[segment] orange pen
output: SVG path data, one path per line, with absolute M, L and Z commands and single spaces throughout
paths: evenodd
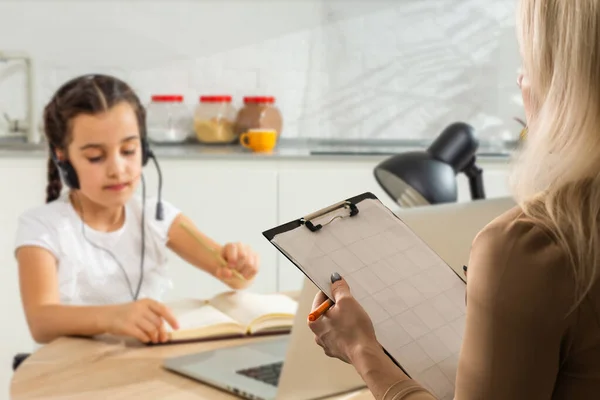
M 326 311 L 334 305 L 334 302 L 329 299 L 328 299 L 322 303 L 319 307 L 308 315 L 308 320 L 310 321 L 314 321 L 321 317 Z

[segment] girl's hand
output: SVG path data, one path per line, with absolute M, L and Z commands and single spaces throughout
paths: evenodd
M 174 329 L 178 329 L 178 323 L 168 307 L 163 304 L 151 299 L 142 299 L 137 301 L 115 306 L 110 306 L 101 323 L 104 327 L 105 332 L 115 335 L 134 337 L 144 343 L 156 343 L 168 341 L 168 334 L 165 328 L 164 320 Z
M 248 281 L 254 278 L 258 271 L 259 256 L 247 245 L 240 243 L 227 243 L 222 248 L 221 255 L 228 265 L 228 268 L 219 268 L 217 271 L 217 277 L 222 280 L 226 280 L 231 278 L 235 278 L 233 271 L 236 271 L 244 277 Z

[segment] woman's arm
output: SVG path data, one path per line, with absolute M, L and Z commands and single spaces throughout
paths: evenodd
M 504 217 L 483 230 L 474 241 L 469 262 L 469 289 L 467 293 L 467 307 L 466 322 L 456 381 L 456 399 L 483 398 L 493 400 L 498 399 L 531 400 L 551 398 L 559 368 L 561 346 L 569 320 L 566 315 L 573 302 L 570 270 L 564 254 L 556 243 L 539 228 L 529 222 Z
M 373 324 L 365 310 L 352 295 L 346 281 L 337 273 L 331 276 L 332 284 L 331 289 L 335 304 L 320 318 L 315 321 L 308 321 L 309 328 L 315 333 L 316 341 L 325 351 L 328 356 L 338 358 L 343 361 L 352 364 L 377 400 L 435 400 L 435 397 L 416 382 L 412 380 L 399 368 L 393 362 L 384 352 L 377 340 Z M 320 291 L 313 301 L 313 311 L 328 298 Z
M 375 398 L 383 400 L 437 400 L 434 396 L 417 382 L 411 379 L 400 369 L 396 366 L 379 345 L 375 345 L 371 344 L 357 348 L 355 353 L 351 360 L 353 365 Z
M 230 287 L 236 289 L 242 289 L 249 285 L 257 272 L 258 258 L 248 247 L 240 244 L 229 244 L 222 246 L 198 230 L 194 223 L 187 217 L 180 213 L 174 220 L 169 230 L 167 246 L 187 262 L 219 279 Z M 202 238 L 204 242 L 210 246 L 228 262 L 229 268 L 225 268 L 212 252 L 199 243 L 182 224 L 193 231 L 196 235 Z M 239 272 L 246 279 L 241 279 L 228 269 L 233 269 Z

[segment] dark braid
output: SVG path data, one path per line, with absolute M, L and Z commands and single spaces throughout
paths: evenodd
M 48 183 L 46 189 L 46 203 L 56 200 L 60 195 L 63 186 L 60 177 L 58 169 L 51 157 L 49 156 L 47 170 L 48 168 Z
M 68 145 L 71 139 L 71 120 L 81 113 L 91 115 L 107 111 L 118 103 L 125 102 L 130 103 L 136 114 L 141 138 L 146 138 L 145 117 L 145 110 L 139 99 L 132 89 L 124 82 L 114 77 L 106 75 L 85 75 L 72 79 L 61 86 L 44 109 L 44 130 L 49 146 L 53 149 L 61 150 L 66 156 Z M 60 196 L 62 185 L 57 167 L 50 156 L 48 162 L 48 182 L 46 190 L 46 202 L 51 202 Z
M 50 147 L 62 149 L 66 147 L 65 143 L 67 138 L 67 134 L 66 123 L 61 117 L 57 109 L 56 103 L 58 102 L 57 95 L 47 105 L 44 110 L 44 128 L 46 137 Z M 51 154 L 49 154 L 47 165 L 46 203 L 56 200 L 60 195 L 62 188 L 62 184 L 58 169 L 52 158 Z

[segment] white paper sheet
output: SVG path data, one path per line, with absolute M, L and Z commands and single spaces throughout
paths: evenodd
M 330 277 L 333 272 L 339 272 L 349 284 L 351 292 L 371 317 L 379 341 L 410 375 L 443 400 L 454 399 L 454 385 L 466 309 L 464 301 L 465 284 L 443 260 L 405 224 L 377 199 L 367 199 L 358 202 L 359 213 L 353 217 L 339 218 L 324 226 L 318 232 L 311 232 L 305 225 L 277 235 L 271 241 L 306 273 L 322 291 L 331 296 Z M 348 215 L 348 209 L 339 209 L 311 221 L 315 224 L 329 222 L 334 215 Z

